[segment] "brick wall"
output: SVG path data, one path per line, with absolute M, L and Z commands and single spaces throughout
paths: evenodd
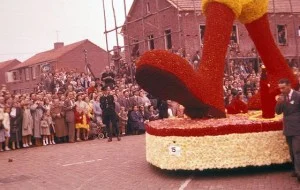
M 148 50 L 147 40 L 147 36 L 154 35 L 154 38 L 161 36 L 160 38 L 154 40 L 155 44 L 155 49 L 165 49 L 165 40 L 163 36 L 164 34 L 165 30 L 169 29 L 173 32 L 172 37 L 172 42 L 173 46 L 178 47 L 181 42 L 179 42 L 179 37 L 180 33 L 178 33 L 179 30 L 177 16 L 177 10 L 173 7 L 163 11 L 156 15 L 148 16 L 144 21 L 144 31 L 143 28 L 143 23 L 141 20 L 137 22 L 128 24 L 128 28 L 124 32 L 125 35 L 124 38 L 125 45 L 128 45 L 128 40 L 126 36 L 128 34 L 130 37 L 130 43 L 132 44 L 134 39 L 140 41 L 144 41 L 139 44 L 140 53 Z M 147 0 L 149 1 L 145 1 L 145 4 L 149 3 L 150 7 L 150 13 L 147 14 L 146 5 L 142 5 L 142 1 L 136 1 L 136 2 L 128 18 L 129 22 L 142 17 L 143 7 L 144 9 L 144 14 L 149 15 L 156 12 L 159 10 L 169 7 L 171 4 L 165 1 L 158 1 L 158 7 L 155 1 Z M 127 48 L 126 50 L 126 58 L 130 55 Z M 133 46 L 131 46 L 132 51 Z
M 12 68 L 16 66 L 16 65 L 21 63 L 20 61 L 16 60 L 13 61 L 6 66 L 0 69 L 0 84 L 6 84 L 6 72 L 7 72 Z
M 108 56 L 106 52 L 102 49 L 89 41 L 87 41 L 81 45 L 73 50 L 67 53 L 50 64 L 53 70 L 62 70 L 60 69 L 66 70 L 75 69 L 79 72 L 85 72 L 85 57 L 84 50 L 87 49 L 87 55 L 88 61 L 91 65 L 91 68 L 94 73 L 96 77 L 99 77 L 101 72 L 103 71 L 105 67 L 108 63 Z M 29 67 L 29 80 L 26 80 L 25 76 L 25 72 L 26 68 L 19 68 L 21 80 L 18 82 L 9 83 L 8 85 L 12 91 L 21 92 L 32 92 L 37 85 L 40 81 L 40 72 L 35 73 L 37 74 L 36 80 L 32 78 L 32 69 L 33 68 Z M 34 66 L 39 66 L 39 64 Z
M 70 70 L 71 69 L 76 69 L 76 70 L 81 72 L 85 72 L 85 56 L 84 51 L 86 48 L 87 52 L 87 59 L 89 64 L 90 62 L 92 71 L 94 73 L 96 77 L 99 77 L 101 72 L 103 72 L 106 65 L 108 65 L 108 59 L 107 52 L 102 49 L 96 45 L 88 41 L 87 42 L 83 44 L 59 59 L 57 63 L 55 64 L 55 68 L 59 70 L 62 69 Z
M 144 19 L 144 31 L 142 20 L 134 23 L 128 24 L 128 29 L 124 31 L 124 34 L 128 35 L 141 41 L 145 40 L 145 47 L 144 43 L 140 43 L 140 55 L 146 50 L 148 50 L 146 39 L 148 35 L 152 34 L 156 37 L 163 35 L 165 29 L 171 29 L 173 33 L 174 31 L 178 31 L 179 22 L 182 30 L 181 34 L 172 34 L 172 41 L 174 48 L 184 47 L 187 53 L 193 55 L 196 51 L 200 49 L 200 35 L 199 24 L 205 24 L 205 17 L 201 14 L 195 16 L 193 12 L 180 12 L 180 20 L 178 23 L 177 10 L 173 7 L 156 15 L 151 16 Z M 288 46 L 279 46 L 282 53 L 286 56 L 296 56 L 296 48 L 295 31 L 297 35 L 300 23 L 300 18 L 298 15 L 290 16 L 290 14 L 281 14 L 271 15 L 270 13 L 269 17 L 271 29 L 274 37 L 277 42 L 277 30 L 276 25 L 280 24 L 287 25 L 287 36 Z M 246 29 L 242 24 L 237 21 L 234 23 L 238 28 L 238 38 L 241 51 L 249 51 L 255 46 L 250 38 Z M 142 1 L 136 1 L 136 2 L 130 13 L 130 17 L 127 18 L 129 22 L 141 17 L 143 8 L 146 16 L 146 5 L 142 5 Z M 155 40 L 155 49 L 165 49 L 164 39 L 163 37 Z M 154 13 L 157 10 L 156 1 L 149 1 L 145 1 L 145 3 L 150 2 L 150 12 Z M 159 1 L 159 10 L 170 6 L 169 2 L 163 1 Z M 300 56 L 300 37 L 297 36 L 299 49 L 298 53 Z M 130 55 L 127 48 L 126 53 L 127 60 Z M 128 41 L 125 35 L 124 40 L 126 45 L 128 45 Z M 293 20 L 295 20 L 295 24 L 296 30 L 294 27 Z M 134 42 L 131 38 L 130 43 Z

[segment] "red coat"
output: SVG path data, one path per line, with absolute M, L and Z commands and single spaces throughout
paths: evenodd
M 79 123 L 83 124 L 83 117 L 85 114 L 86 118 L 86 122 L 89 123 L 90 120 L 87 114 L 82 113 L 84 112 L 80 113 L 79 112 L 75 110 L 74 114 L 75 112 L 74 117 L 75 115 L 75 123 Z
M 91 86 L 91 87 L 88 88 L 88 95 L 89 95 L 95 92 L 96 90 L 96 88 Z

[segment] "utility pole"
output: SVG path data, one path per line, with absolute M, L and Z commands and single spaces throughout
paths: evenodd
M 88 62 L 87 50 L 85 48 L 84 51 L 83 50 L 85 57 L 85 62 L 87 73 L 91 73 L 92 77 L 95 79 L 96 78 L 93 72 L 92 72 L 90 64 Z

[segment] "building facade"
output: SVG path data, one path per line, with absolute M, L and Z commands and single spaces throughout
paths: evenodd
M 0 84 L 6 84 L 13 79 L 14 76 L 13 75 L 9 75 L 7 72 L 18 65 L 22 63 L 19 60 L 15 59 L 11 60 L 5 61 L 4 62 L 0 62 Z
M 205 17 L 201 10 L 201 1 L 197 0 L 135 0 L 127 16 L 125 24 L 122 29 L 123 34 L 126 47 L 126 58 L 135 55 L 136 53 L 141 54 L 147 50 L 156 49 L 176 49 L 183 48 L 187 54 L 192 55 L 197 51 L 201 52 L 202 46 L 203 36 L 205 29 Z M 291 62 L 296 61 L 300 54 L 300 1 L 292 0 L 270 0 L 268 12 L 271 29 L 275 40 L 285 57 Z M 239 52 L 245 56 L 255 49 L 255 47 L 244 25 L 237 21 L 234 22 L 231 43 L 237 44 Z
M 42 72 L 52 72 L 67 71 L 86 72 L 87 70 L 86 64 L 90 64 L 91 71 L 94 73 L 95 77 L 99 77 L 101 72 L 103 71 L 108 62 L 108 56 L 107 52 L 98 46 L 88 40 L 84 40 L 71 44 L 65 46 L 64 43 L 60 42 L 55 43 L 53 49 L 48 51 L 42 52 L 37 54 L 20 64 L 10 69 L 10 75 L 14 76 L 12 80 L 9 81 L 8 85 L 11 90 L 16 93 L 31 92 L 36 88 L 38 83 L 40 83 L 40 77 Z

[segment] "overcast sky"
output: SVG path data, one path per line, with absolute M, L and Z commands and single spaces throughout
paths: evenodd
M 36 53 L 48 50 L 53 48 L 53 43 L 57 41 L 57 33 L 58 35 L 58 40 L 68 44 L 87 39 L 91 41 L 106 50 L 104 31 L 104 21 L 102 5 L 102 0 L 1 0 L 0 13 L 0 21 L 1 25 L 0 32 L 0 62 L 16 58 L 22 62 Z M 117 15 L 117 25 L 123 25 L 125 17 L 123 4 L 123 0 L 114 0 L 115 8 Z M 107 25 L 108 29 L 112 29 L 114 25 L 112 10 L 112 0 L 105 0 L 107 17 Z M 116 45 L 115 33 L 109 34 L 109 49 Z M 127 8 L 128 12 L 133 0 L 126 0 Z M 119 41 L 123 44 L 122 36 Z

